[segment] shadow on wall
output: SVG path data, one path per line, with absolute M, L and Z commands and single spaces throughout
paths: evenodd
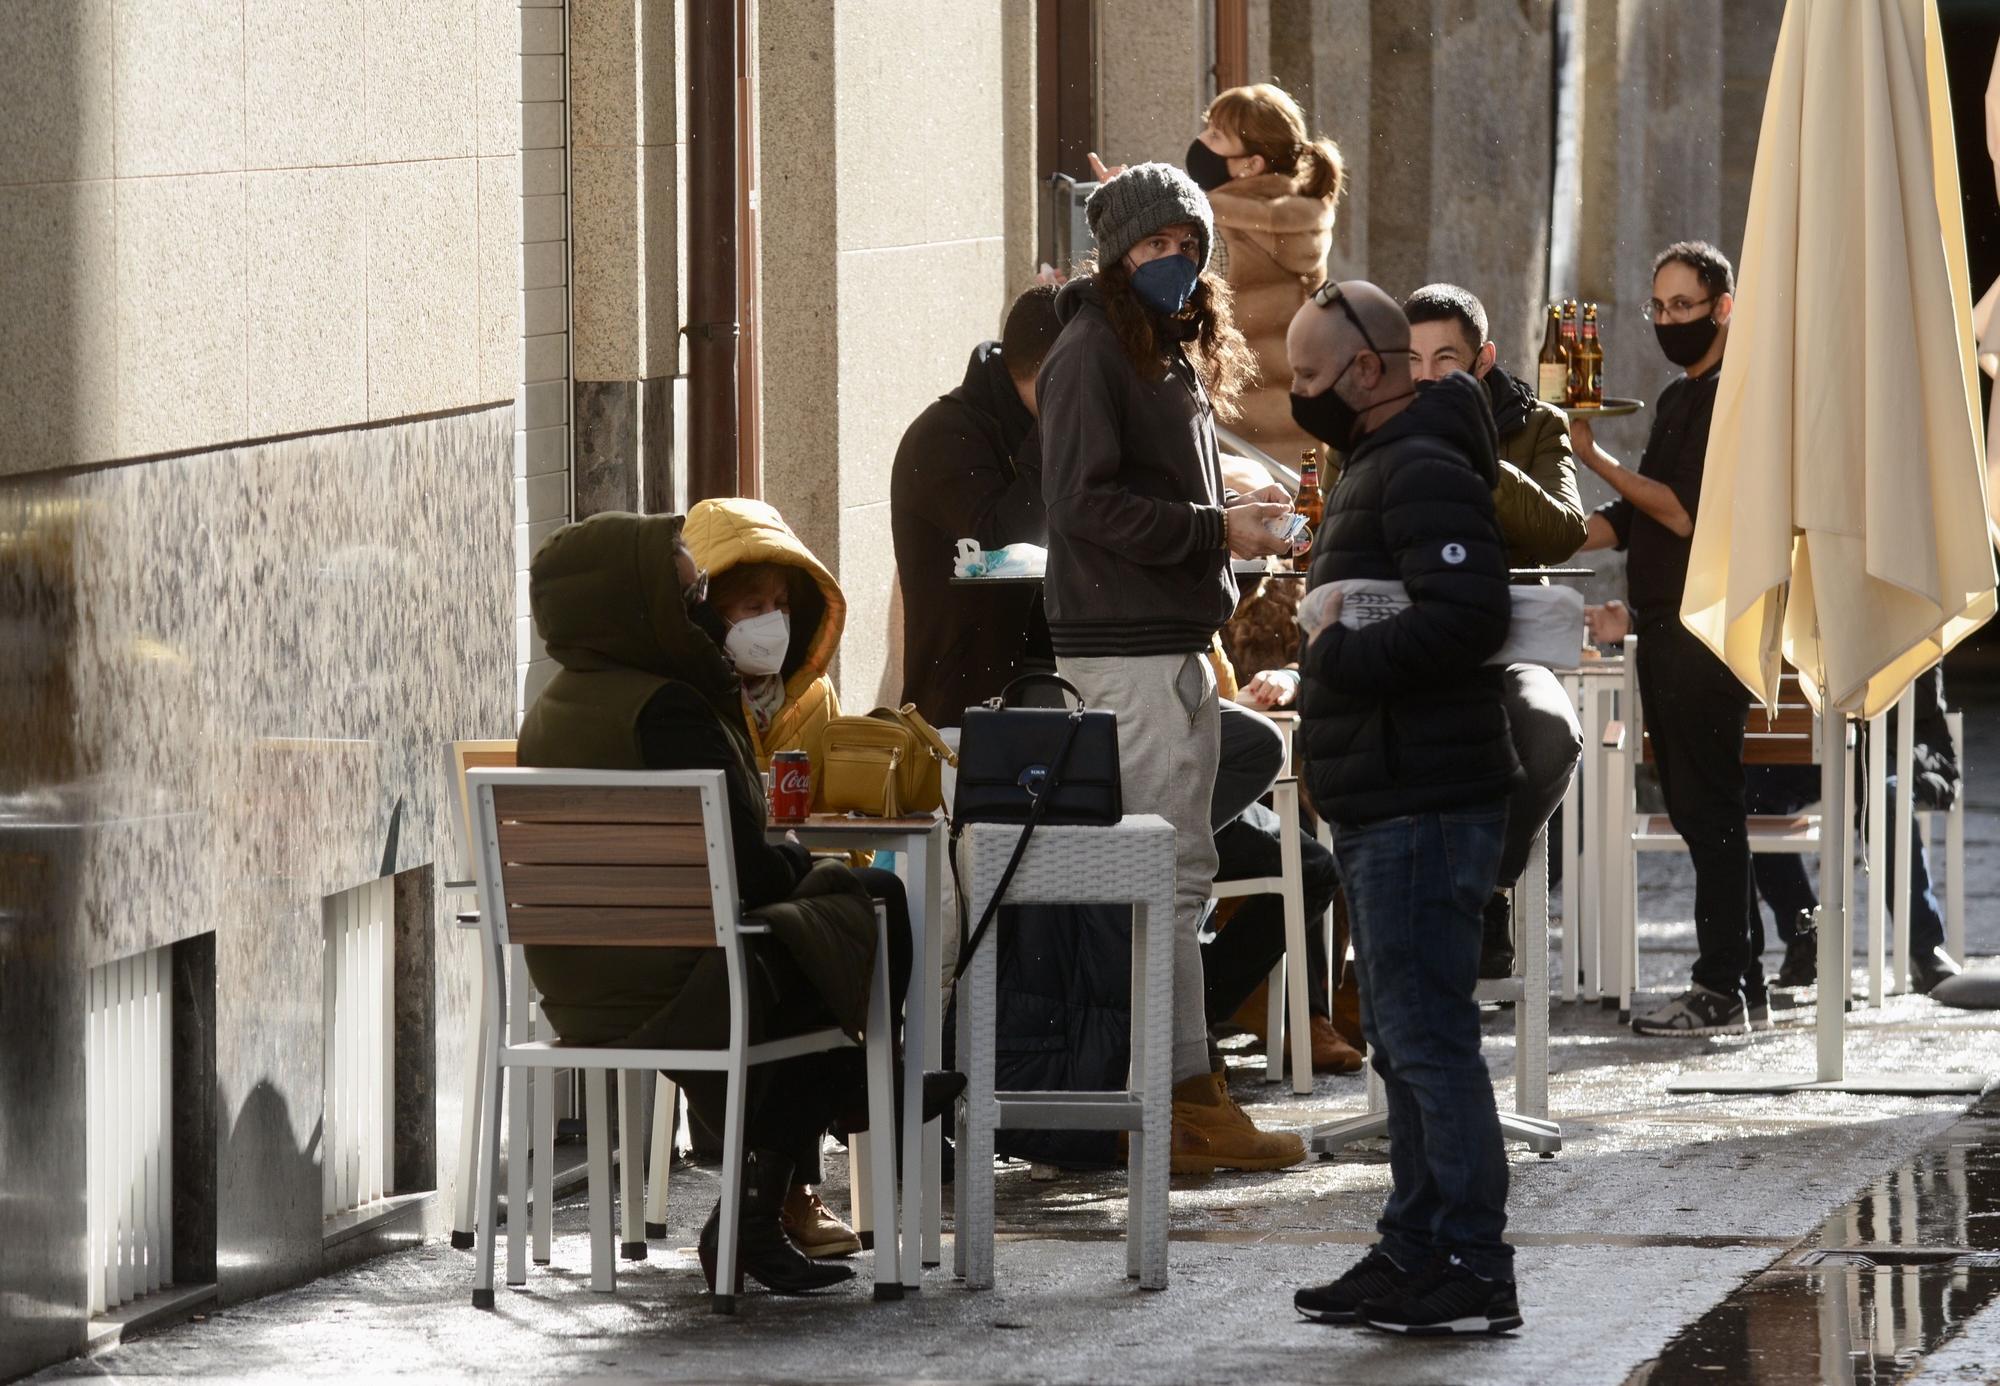
M 321 1161 L 324 1142 L 323 1119 L 316 1118 L 301 1144 L 288 1102 L 272 1083 L 260 1080 L 244 1097 L 218 1157 L 219 1168 L 250 1173 L 254 1186 L 218 1189 L 218 1215 L 223 1231 L 216 1265 L 225 1303 L 298 1280 L 296 1247 L 262 1247 L 278 1228 L 318 1228 L 321 1221 L 322 1194 Z M 241 1210 L 246 1204 L 260 1206 L 256 1216 L 232 1215 L 232 1206 Z M 219 1103 L 225 1112 L 230 1107 L 225 1096 Z

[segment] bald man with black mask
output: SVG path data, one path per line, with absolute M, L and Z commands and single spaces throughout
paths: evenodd
M 1301 612 L 1303 742 L 1314 803 L 1334 827 L 1336 855 L 1352 918 L 1364 1030 L 1387 1097 L 1392 1186 L 1375 1248 L 1334 1282 L 1298 1290 L 1294 1305 L 1308 1318 L 1416 1335 L 1510 1332 L 1521 1325 L 1511 1249 L 1504 1240 L 1508 1179 L 1492 1085 L 1481 1056 L 1476 987 L 1484 909 L 1497 877 L 1510 794 L 1520 774 L 1503 705 L 1502 667 L 1488 663 L 1506 639 L 1510 616 L 1506 553 L 1491 497 L 1497 474 L 1495 427 L 1482 385 L 1457 371 L 1417 391 L 1410 377 L 1410 327 L 1397 303 L 1373 284 L 1356 281 L 1322 286 L 1293 318 L 1288 338 L 1296 422 L 1348 458 L 1327 502 Z M 1378 594 L 1399 585 L 1408 603 L 1366 623 L 1342 624 L 1342 601 L 1374 584 Z

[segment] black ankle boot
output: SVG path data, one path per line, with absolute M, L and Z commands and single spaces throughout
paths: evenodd
M 1511 903 L 1507 894 L 1495 891 L 1484 908 L 1481 952 L 1478 976 L 1482 979 L 1503 979 L 1512 976 L 1515 952 L 1511 931 Z
M 1799 989 L 1815 985 L 1817 978 L 1817 953 L 1818 947 L 1816 929 L 1808 922 L 1800 927 L 1786 946 L 1785 955 L 1775 982 L 1777 987 L 1789 989 Z
M 737 1266 L 734 1286 L 717 1287 L 720 1203 L 715 1206 L 701 1232 L 697 1249 L 704 1275 L 719 1309 L 731 1309 L 746 1274 L 776 1294 L 799 1295 L 829 1287 L 855 1277 L 852 1266 L 806 1258 L 783 1232 L 781 1210 L 792 1181 L 792 1161 L 766 1151 L 752 1151 L 744 1158 Z

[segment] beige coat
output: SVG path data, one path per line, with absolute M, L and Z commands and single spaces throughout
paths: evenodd
M 1240 399 L 1241 416 L 1226 426 L 1295 469 L 1302 451 L 1318 444 L 1293 424 L 1290 409 L 1290 371 L 1285 352 L 1286 332 L 1293 315 L 1322 280 L 1335 217 L 1332 199 L 1313 199 L 1296 193 L 1291 175 L 1270 173 L 1234 180 L 1209 194 L 1213 217 L 1225 246 L 1225 274 L 1234 294 L 1236 323 L 1246 336 L 1259 364 L 1259 382 Z

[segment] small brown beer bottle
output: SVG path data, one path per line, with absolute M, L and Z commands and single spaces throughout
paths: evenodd
M 1594 407 L 1602 405 L 1602 364 L 1603 360 L 1596 305 L 1592 304 L 1585 307 L 1580 348 L 1580 390 L 1576 404 Z
M 1537 394 L 1542 401 L 1560 406 L 1566 399 L 1568 368 L 1562 338 L 1562 316 L 1560 306 L 1552 303 L 1548 309 L 1544 341 L 1538 358 L 1537 371 Z

